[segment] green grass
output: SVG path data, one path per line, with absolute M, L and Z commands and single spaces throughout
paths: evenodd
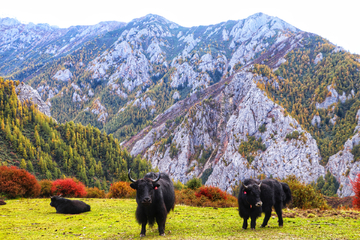
M 50 199 L 21 199 L 19 200 L 6 200 L 7 204 L 0 207 L 0 239 L 130 239 L 139 239 L 140 226 L 135 219 L 136 202 L 132 199 L 81 199 L 91 205 L 91 211 L 83 214 L 73 215 L 56 214 L 55 209 L 50 206 Z M 280 228 L 277 225 L 277 218 L 270 218 L 269 227 L 243 230 L 241 229 L 242 223 L 236 208 L 203 208 L 177 205 L 174 211 L 169 214 L 166 226 L 166 237 L 159 237 L 156 224 L 153 228 L 147 227 L 147 234 L 146 239 L 360 239 L 360 228 L 359 214 L 353 215 L 338 214 L 331 217 L 317 217 L 316 213 L 309 218 L 296 217 L 292 218 L 284 218 L 284 227 Z M 263 216 L 257 222 L 258 227 L 262 223 Z

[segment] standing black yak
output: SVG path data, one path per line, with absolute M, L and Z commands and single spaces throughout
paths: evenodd
M 71 200 L 57 196 L 53 196 L 52 198 L 51 196 L 51 201 L 50 206 L 55 207 L 57 213 L 70 214 L 78 214 L 84 212 L 90 211 L 90 206 L 87 204 L 79 200 Z
M 130 175 L 130 170 L 129 168 L 128 177 L 132 183 L 130 185 L 132 188 L 137 190 L 136 195 L 136 201 L 138 205 L 136 212 L 136 218 L 138 223 L 142 225 L 140 236 L 141 237 L 145 236 L 146 232 L 146 226 L 147 222 L 152 227 L 156 219 L 158 225 L 159 235 L 165 236 L 165 224 L 167 216 L 171 209 L 174 209 L 175 201 L 175 194 L 173 184 L 168 175 L 164 173 L 159 173 L 157 174 L 152 172 L 148 173 L 141 179 L 133 180 Z
M 238 198 L 239 212 L 240 217 L 244 219 L 243 225 L 243 229 L 247 229 L 247 221 L 250 216 L 251 220 L 251 229 L 255 229 L 256 222 L 256 218 L 261 216 L 261 212 L 265 212 L 265 217 L 261 227 L 265 227 L 266 226 L 271 215 L 273 205 L 278 217 L 279 227 L 283 226 L 282 209 L 285 205 L 291 201 L 291 192 L 289 186 L 285 183 L 281 183 L 276 180 L 272 179 L 266 179 L 259 182 L 259 181 L 252 179 L 245 179 L 242 183 L 239 194 Z

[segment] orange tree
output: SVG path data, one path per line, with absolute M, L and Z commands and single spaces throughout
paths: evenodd
M 41 188 L 39 184 L 34 175 L 30 174 L 30 173 L 23 169 L 19 169 L 14 166 L 9 167 L 5 166 L 0 166 L 0 195 L 3 195 L 8 198 L 25 197 L 36 197 L 40 195 Z

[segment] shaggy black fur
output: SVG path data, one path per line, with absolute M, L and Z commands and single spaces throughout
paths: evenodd
M 55 207 L 57 213 L 72 214 L 78 214 L 84 212 L 90 211 L 90 206 L 87 204 L 81 201 L 77 200 L 71 200 L 59 197 L 60 196 L 53 196 L 52 198 L 51 196 L 51 201 L 50 206 Z
M 138 180 L 130 184 L 132 188 L 137 190 L 136 195 L 136 199 L 138 206 L 136 212 L 136 218 L 138 223 L 142 225 L 140 236 L 145 236 L 146 232 L 146 226 L 147 222 L 151 227 L 156 221 L 158 225 L 159 234 L 163 236 L 165 235 L 165 224 L 167 216 L 171 209 L 174 209 L 175 201 L 175 194 L 173 184 L 171 180 L 168 175 L 164 173 L 160 173 L 160 179 L 155 183 L 152 181 L 158 177 L 158 174 L 152 172 L 146 174 L 144 178 Z
M 244 179 L 242 187 L 241 185 L 239 196 L 238 195 L 239 213 L 240 217 L 244 219 L 243 225 L 243 229 L 247 229 L 247 221 L 250 216 L 251 220 L 251 229 L 255 229 L 256 222 L 256 218 L 260 217 L 262 212 L 265 212 L 265 217 L 261 226 L 261 227 L 265 227 L 267 224 L 271 215 L 273 205 L 278 217 L 279 226 L 283 226 L 282 209 L 285 205 L 291 201 L 291 192 L 289 186 L 285 183 L 281 183 L 276 180 L 272 179 L 266 179 L 261 181 L 261 185 L 259 188 L 260 181 L 252 179 Z

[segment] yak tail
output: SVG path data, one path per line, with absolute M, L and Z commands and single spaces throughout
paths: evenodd
M 281 184 L 284 192 L 285 194 L 285 198 L 284 203 L 283 201 L 284 206 L 289 203 L 291 202 L 292 198 L 291 191 L 288 185 L 288 184 L 282 182 Z

